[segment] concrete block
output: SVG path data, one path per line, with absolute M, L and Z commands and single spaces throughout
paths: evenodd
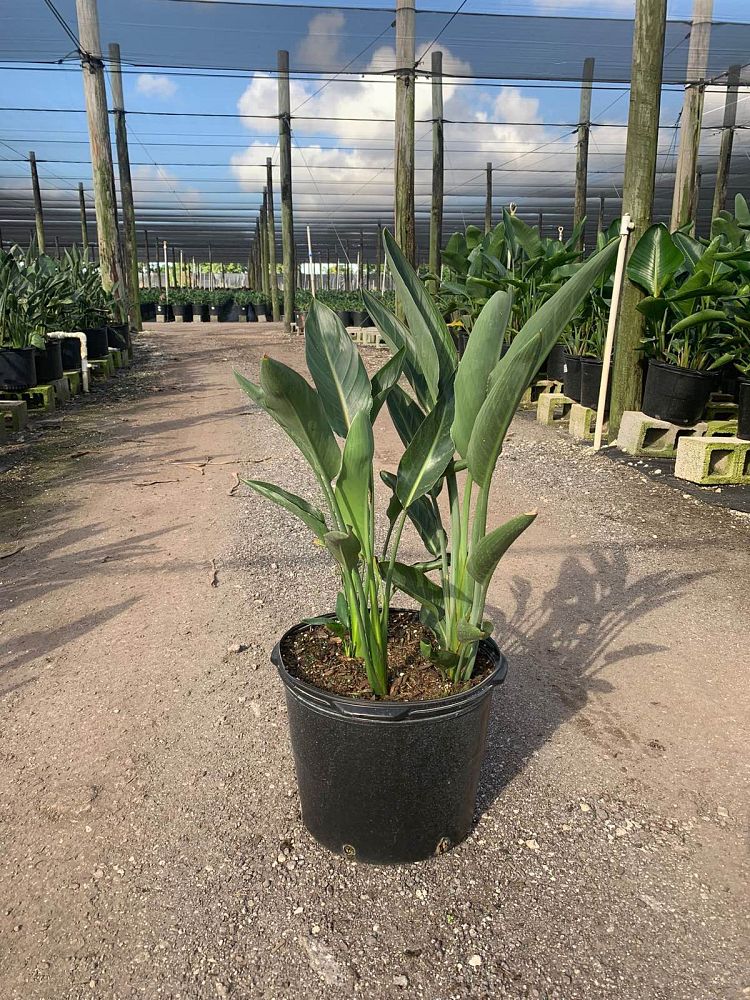
M 738 428 L 738 419 L 731 419 L 729 420 L 713 420 L 707 421 L 707 426 L 703 436 L 710 437 L 714 436 L 731 437 L 736 437 Z
M 115 348 L 109 348 L 109 356 L 115 370 L 119 369 L 123 367 L 122 354 L 122 350 Z
M 53 385 L 41 385 L 18 392 L 4 391 L 0 393 L 0 397 L 3 401 L 12 400 L 25 401 L 28 410 L 39 412 L 51 413 L 55 411 L 55 391 Z
M 69 401 L 71 397 L 70 387 L 67 378 L 64 377 L 51 383 L 54 390 L 56 403 L 60 404 Z
M 82 391 L 82 373 L 79 371 L 69 371 L 64 373 L 66 379 L 68 383 L 69 389 L 71 396 L 74 396 L 78 394 Z
M 691 427 L 684 427 L 650 417 L 639 411 L 626 411 L 622 418 L 617 443 L 619 448 L 629 454 L 638 457 L 675 458 L 678 442 L 684 438 L 703 435 L 707 428 L 707 424 L 702 422 Z
M 569 426 L 569 432 L 572 437 L 577 440 L 588 441 L 593 441 L 597 414 L 594 409 L 586 407 L 579 403 L 574 403 L 570 409 Z M 604 427 L 606 436 L 607 421 L 605 420 Z
M 709 421 L 715 421 L 736 420 L 738 416 L 738 404 L 730 400 L 716 400 L 712 399 L 706 405 L 703 416 L 704 420 Z
M 675 471 L 676 476 L 701 485 L 750 484 L 750 442 L 736 438 L 706 437 L 681 438 L 678 444 Z
M 521 401 L 521 407 L 525 409 L 535 408 L 537 406 L 539 397 L 544 393 L 551 392 L 561 393 L 562 389 L 562 384 L 558 381 L 546 379 L 542 379 L 534 383 L 526 389 Z
M 568 420 L 571 408 L 575 401 L 562 393 L 549 392 L 539 395 L 537 407 L 537 421 L 549 426 L 563 422 Z
M 28 409 L 26 401 L 14 399 L 0 399 L 0 414 L 3 418 L 2 420 L 3 426 L 14 431 L 19 431 L 26 427 L 28 420 Z
M 6 442 L 7 436 L 6 424 L 3 418 L 0 422 L 0 445 Z
M 89 373 L 91 378 L 96 379 L 105 379 L 114 373 L 114 368 L 110 358 L 89 360 Z

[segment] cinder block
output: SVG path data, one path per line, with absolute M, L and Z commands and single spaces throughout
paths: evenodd
M 71 396 L 74 396 L 78 394 L 82 391 L 82 375 L 80 371 L 69 371 L 64 373 L 66 379 L 68 383 L 69 389 Z
M 537 421 L 549 426 L 563 422 L 568 419 L 574 400 L 562 393 L 551 392 L 540 395 L 537 406 Z
M 0 445 L 6 442 L 7 436 L 7 432 L 4 418 L 0 422 Z
M 738 404 L 732 401 L 716 400 L 711 399 L 706 405 L 703 416 L 705 421 L 719 421 L 736 420 L 738 415 Z
M 4 400 L 15 400 L 24 401 L 28 410 L 50 413 L 55 412 L 55 395 L 54 386 L 49 385 L 40 385 L 18 392 L 3 391 L 0 396 Z
M 561 393 L 562 389 L 562 384 L 558 381 L 546 379 L 542 379 L 534 383 L 526 389 L 521 401 L 521 407 L 527 409 L 536 407 L 540 396 L 544 393 L 553 392 Z
M 586 407 L 579 403 L 574 403 L 571 408 L 569 422 L 569 432 L 572 437 L 577 440 L 588 441 L 593 441 L 597 414 L 594 409 Z M 605 419 L 604 427 L 606 433 L 607 423 Z
M 19 431 L 26 427 L 28 420 L 28 409 L 26 401 L 18 399 L 0 399 L 0 413 L 3 418 L 2 422 L 4 426 L 14 431 Z
M 750 442 L 735 438 L 694 437 L 681 439 L 678 444 L 675 471 L 676 476 L 701 485 L 750 484 Z
M 70 388 L 67 378 L 64 377 L 51 383 L 54 390 L 56 403 L 63 403 L 69 401 L 71 397 Z
M 738 428 L 738 419 L 731 419 L 729 420 L 713 420 L 707 421 L 707 426 L 703 436 L 710 437 L 714 436 L 729 437 L 736 437 Z
M 650 417 L 639 411 L 626 411 L 622 417 L 617 443 L 618 447 L 627 453 L 637 457 L 675 458 L 678 442 L 684 438 L 702 435 L 708 426 L 704 421 L 691 427 L 684 427 Z
M 96 359 L 88 361 L 89 367 L 89 373 L 92 378 L 97 379 L 105 379 L 115 372 L 112 361 L 107 357 L 102 359 Z
M 122 354 L 122 350 L 115 348 L 109 348 L 109 356 L 115 370 L 119 369 L 123 367 Z

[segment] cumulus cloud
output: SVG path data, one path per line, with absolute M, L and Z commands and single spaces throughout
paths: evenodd
M 143 74 L 139 74 L 136 81 L 136 89 L 138 93 L 151 98 L 155 98 L 161 100 L 167 100 L 173 97 L 177 91 L 177 86 L 172 80 L 165 76 L 147 73 Z
M 339 69 L 342 64 L 340 50 L 345 22 L 345 16 L 341 10 L 317 14 L 310 20 L 307 35 L 296 49 L 296 59 L 297 63 L 312 71 L 327 71 Z
M 187 185 L 174 174 L 161 166 L 140 165 L 133 168 L 132 179 L 134 198 L 137 204 L 144 205 L 156 204 L 162 205 L 171 198 L 175 199 L 176 206 L 188 209 L 200 205 L 202 198 L 200 192 L 195 188 Z

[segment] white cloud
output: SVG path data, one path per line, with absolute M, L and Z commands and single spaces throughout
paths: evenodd
M 346 16 L 340 11 L 317 14 L 310 20 L 307 35 L 297 48 L 295 61 L 307 70 L 318 71 L 337 70 L 341 65 L 340 48 Z
M 133 168 L 132 179 L 135 203 L 143 205 L 154 204 L 162 205 L 171 197 L 175 199 L 176 206 L 185 208 L 196 207 L 202 202 L 201 194 L 196 188 L 188 186 L 174 174 L 160 166 L 140 165 Z
M 137 92 L 145 96 L 162 100 L 167 100 L 174 96 L 177 91 L 177 86 L 172 80 L 165 76 L 146 73 L 147 74 L 139 74 L 136 81 L 136 88 Z

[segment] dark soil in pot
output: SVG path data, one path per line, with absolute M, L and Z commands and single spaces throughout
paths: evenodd
M 465 690 L 445 696 L 445 682 L 420 655 L 417 635 L 425 635 L 414 612 L 392 613 L 393 660 L 409 678 L 393 691 L 399 677 L 394 676 L 391 699 L 374 699 L 351 663 L 342 666 L 340 649 L 321 655 L 321 666 L 316 666 L 316 642 L 322 651 L 336 645 L 326 632 L 322 640 L 315 637 L 320 628 L 300 624 L 286 633 L 271 655 L 284 684 L 304 823 L 314 837 L 331 850 L 368 863 L 407 863 L 442 853 L 465 838 L 471 828 L 493 688 L 504 679 L 508 664 L 493 641 L 487 639 L 480 645 L 478 679 Z M 312 670 L 324 681 L 336 676 L 335 686 L 349 686 L 362 692 L 357 698 L 329 692 L 294 674 Z M 437 696 L 428 700 L 397 700 L 414 690 L 435 691 Z
M 696 424 L 701 418 L 716 381 L 711 374 L 682 368 L 651 359 L 649 363 L 642 407 L 644 414 L 682 426 L 690 426 Z
M 546 373 L 548 379 L 563 382 L 565 373 L 565 351 L 562 344 L 555 344 L 551 350 L 546 362 Z
M 564 364 L 565 368 L 563 380 L 563 390 L 565 395 L 576 401 L 580 401 L 581 389 L 581 357 L 564 351 Z
M 53 381 L 63 378 L 62 344 L 60 340 L 54 339 L 47 339 L 44 350 L 36 350 L 35 359 L 36 374 L 37 382 L 41 384 L 47 384 Z
M 21 391 L 38 385 L 35 362 L 35 347 L 17 348 L 0 349 L 0 388 L 9 391 Z
M 61 348 L 62 362 L 64 371 L 80 371 L 82 368 L 81 344 L 79 339 L 71 337 L 60 340 Z
M 739 384 L 739 399 L 738 422 L 738 437 L 744 440 L 750 440 L 750 381 L 741 380 Z
M 581 361 L 580 394 L 580 401 L 582 405 L 595 410 L 598 408 L 601 377 L 602 377 L 603 362 L 597 359 L 583 357 Z M 608 410 L 611 396 L 612 374 L 610 367 L 610 378 L 608 383 L 605 407 L 605 412 Z
M 88 358 L 92 360 L 104 358 L 108 357 L 109 340 L 106 326 L 87 329 L 83 331 L 86 337 Z

